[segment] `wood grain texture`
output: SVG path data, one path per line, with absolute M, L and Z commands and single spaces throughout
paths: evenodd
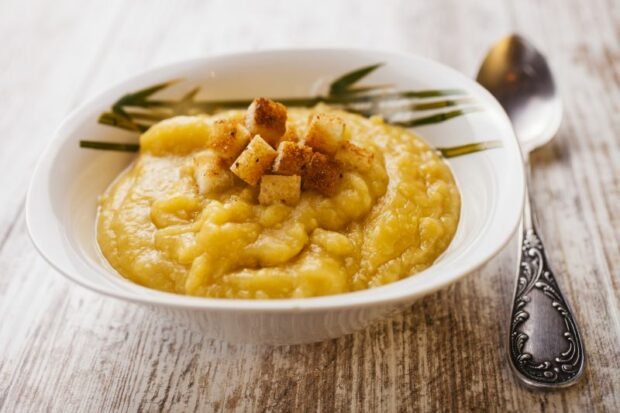
M 331 2 L 329 8 L 314 0 L 290 2 L 268 1 L 124 1 L 86 2 L 67 0 L 0 1 L 0 36 L 3 40 L 3 55 L 0 59 L 0 166 L 0 330 L 0 410 L 8 412 L 137 411 L 509 411 L 620 412 L 620 2 L 613 0 L 434 1 Z M 234 346 L 201 338 L 153 316 L 149 309 L 98 296 L 62 280 L 36 253 L 27 236 L 23 215 L 25 189 L 34 165 L 54 129 L 69 111 L 101 89 L 141 70 L 177 60 L 217 52 L 291 46 L 347 46 L 379 48 L 424 54 L 473 75 L 489 44 L 512 30 L 527 35 L 549 56 L 565 101 L 565 118 L 556 140 L 534 154 L 534 194 L 545 241 L 562 287 L 579 320 L 589 356 L 586 376 L 579 385 L 561 392 L 541 393 L 524 389 L 513 379 L 504 351 L 517 245 L 513 243 L 483 268 L 457 284 L 425 298 L 399 316 L 354 335 L 318 344 L 275 348 Z

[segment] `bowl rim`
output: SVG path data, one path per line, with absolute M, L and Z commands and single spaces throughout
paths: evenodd
M 501 251 L 512 238 L 520 222 L 525 196 L 525 181 L 522 153 L 508 117 L 503 108 L 487 90 L 472 79 L 453 68 L 429 58 L 411 53 L 388 51 L 370 48 L 311 47 L 265 49 L 258 51 L 244 51 L 208 54 L 202 57 L 187 59 L 145 70 L 103 89 L 71 111 L 54 131 L 52 137 L 36 163 L 27 191 L 25 210 L 27 230 L 36 250 L 55 270 L 73 282 L 89 290 L 114 298 L 141 304 L 158 305 L 174 308 L 200 310 L 215 310 L 241 313 L 257 311 L 267 313 L 309 312 L 386 305 L 412 300 L 417 297 L 429 294 L 455 282 L 484 265 Z M 188 296 L 151 289 L 126 280 L 116 273 L 126 283 L 131 285 L 131 289 L 118 286 L 108 289 L 61 268 L 54 260 L 51 253 L 44 250 L 37 239 L 37 230 L 32 223 L 36 210 L 32 202 L 34 188 L 44 166 L 46 157 L 64 142 L 63 137 L 73 124 L 81 118 L 80 114 L 101 101 L 124 92 L 142 78 L 181 70 L 185 68 L 208 64 L 211 59 L 277 54 L 300 53 L 298 52 L 319 54 L 336 52 L 365 54 L 419 62 L 431 67 L 439 67 L 460 83 L 464 84 L 489 100 L 509 132 L 506 141 L 512 145 L 506 148 L 518 158 L 517 168 L 515 206 L 503 221 L 503 229 L 492 246 L 467 266 L 455 267 L 446 275 L 434 278 L 427 284 L 410 290 L 397 288 L 402 284 L 425 273 L 436 264 L 421 272 L 379 287 L 333 295 L 304 298 L 270 299 L 231 299 Z

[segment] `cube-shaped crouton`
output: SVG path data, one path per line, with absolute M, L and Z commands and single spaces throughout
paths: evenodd
M 301 177 L 297 175 L 290 176 L 274 175 L 263 175 L 260 185 L 259 200 L 260 204 L 267 205 L 280 202 L 290 206 L 294 206 L 299 202 L 301 191 Z
M 286 132 L 287 109 L 284 105 L 266 98 L 256 98 L 247 109 L 245 121 L 245 125 L 252 135 L 259 135 L 273 147 L 276 148 L 281 138 Z
M 337 191 L 340 179 L 342 178 L 342 173 L 339 164 L 325 155 L 317 152 L 315 152 L 310 161 L 304 170 L 303 177 L 304 181 L 303 184 L 305 189 L 312 189 L 326 196 L 333 196 Z
M 276 150 L 271 147 L 261 136 L 256 135 L 233 163 L 230 169 L 237 176 L 249 184 L 254 186 L 259 182 L 261 177 L 269 170 L 277 154 Z
M 373 153 L 354 144 L 346 140 L 341 147 L 336 153 L 334 159 L 342 165 L 344 169 L 351 170 L 367 171 L 371 168 L 374 156 Z
M 210 145 L 208 145 L 223 158 L 232 162 L 243 150 L 246 147 L 250 140 L 251 136 L 250 132 L 243 125 L 233 121 L 227 120 L 218 120 L 213 123 L 211 130 Z
M 196 153 L 193 157 L 194 177 L 200 194 L 211 194 L 225 189 L 231 186 L 234 182 L 234 178 L 232 174 L 227 168 L 225 161 L 218 154 L 211 150 L 208 150 Z
M 279 144 L 277 152 L 278 152 L 272 168 L 273 172 L 283 175 L 300 175 L 305 167 L 311 159 L 313 152 L 311 148 L 302 144 L 288 141 L 283 141 Z
M 334 154 L 340 147 L 345 140 L 345 123 L 341 118 L 329 114 L 319 113 L 311 116 L 303 141 L 307 145 L 319 152 L 326 154 Z

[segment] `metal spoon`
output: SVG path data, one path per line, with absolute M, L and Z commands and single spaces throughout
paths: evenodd
M 526 201 L 523 213 L 516 284 L 511 316 L 509 343 L 511 365 L 518 378 L 530 387 L 552 389 L 570 386 L 578 381 L 584 371 L 585 361 L 584 347 L 572 312 L 559 288 L 549 264 L 542 241 L 538 234 L 530 198 L 526 190 Z M 523 152 L 528 181 L 531 181 L 529 161 L 529 153 L 552 139 L 559 127 L 562 115 L 562 105 L 557 93 L 551 72 L 544 57 L 529 42 L 519 35 L 512 35 L 503 39 L 491 48 L 482 64 L 476 80 L 495 96 L 509 116 Z

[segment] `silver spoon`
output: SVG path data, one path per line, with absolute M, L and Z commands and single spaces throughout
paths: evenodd
M 516 285 L 510 320 L 509 348 L 511 365 L 518 378 L 531 387 L 551 389 L 570 386 L 578 381 L 584 371 L 585 361 L 584 347 L 572 312 L 559 288 L 549 264 L 542 241 L 538 233 L 529 194 L 526 190 L 526 200 L 523 214 Z M 512 35 L 503 39 L 491 48 L 482 64 L 476 80 L 491 92 L 501 104 L 510 118 L 524 155 L 527 178 L 531 182 L 529 160 L 529 153 L 552 139 L 559 128 L 562 115 L 562 105 L 557 93 L 551 72 L 543 55 L 522 36 Z

